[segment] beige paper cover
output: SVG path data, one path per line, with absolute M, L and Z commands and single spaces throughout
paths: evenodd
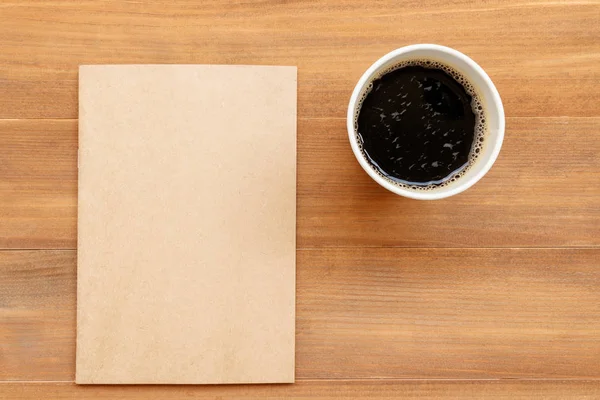
M 296 67 L 257 66 L 157 65 L 80 66 L 78 269 L 78 297 L 76 383 L 249 383 L 294 382 L 295 303 L 296 92 Z

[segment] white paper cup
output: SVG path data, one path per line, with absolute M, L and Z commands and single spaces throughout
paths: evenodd
M 505 125 L 504 109 L 498 92 L 491 80 L 484 70 L 469 57 L 451 48 L 432 44 L 418 44 L 399 48 L 387 54 L 375 62 L 360 78 L 351 96 L 348 108 L 347 119 L 347 128 L 352 149 L 359 163 L 372 179 L 388 190 L 399 195 L 415 199 L 426 200 L 442 199 L 459 193 L 471 187 L 488 172 L 499 154 L 503 141 Z M 379 175 L 366 159 L 359 146 L 355 129 L 355 116 L 358 110 L 360 100 L 367 90 L 369 83 L 387 69 L 405 60 L 423 59 L 441 62 L 452 67 L 465 76 L 475 88 L 484 108 L 484 113 L 486 120 L 486 130 L 483 146 L 473 165 L 457 180 L 441 187 L 418 191 L 396 185 Z

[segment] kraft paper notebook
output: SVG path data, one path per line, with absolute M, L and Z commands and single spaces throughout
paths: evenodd
M 79 119 L 78 286 L 76 383 L 120 384 L 270 383 L 294 382 L 295 299 L 296 99 L 296 67 L 179 65 L 80 66 Z

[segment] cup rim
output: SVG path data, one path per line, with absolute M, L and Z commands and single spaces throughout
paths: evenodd
M 386 189 L 396 194 L 413 199 L 424 200 L 433 200 L 445 198 L 461 193 L 475 184 L 491 169 L 499 154 L 503 142 L 505 127 L 505 117 L 503 105 L 498 91 L 487 73 L 472 59 L 459 51 L 445 46 L 433 44 L 415 44 L 396 49 L 386 54 L 373 63 L 363 74 L 357 83 L 350 98 L 347 114 L 347 128 L 351 147 L 356 158 L 361 166 L 373 180 Z M 429 50 L 435 52 L 443 53 L 466 63 L 480 76 L 491 93 L 492 107 L 497 109 L 499 122 L 498 131 L 495 141 L 491 143 L 490 156 L 486 162 L 478 168 L 477 172 L 472 178 L 459 180 L 450 189 L 443 191 L 413 191 L 393 184 L 380 176 L 366 160 L 359 147 L 354 129 L 354 120 L 355 110 L 361 90 L 368 84 L 371 78 L 381 66 L 399 56 L 416 50 Z

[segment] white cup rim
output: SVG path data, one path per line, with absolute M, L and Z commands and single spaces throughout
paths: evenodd
M 376 61 L 366 70 L 357 83 L 350 98 L 347 115 L 347 128 L 351 147 L 356 158 L 361 166 L 373 180 L 388 190 L 404 197 L 421 200 L 434 200 L 449 197 L 465 191 L 481 179 L 491 168 L 498 156 L 503 142 L 505 126 L 505 116 L 502 102 L 499 94 L 494 84 L 485 71 L 474 61 L 463 53 L 448 47 L 434 44 L 416 44 L 399 48 L 388 53 Z M 445 191 L 434 190 L 430 191 L 415 191 L 395 185 L 379 175 L 364 157 L 357 141 L 354 126 L 355 110 L 363 89 L 382 66 L 400 56 L 416 50 L 427 50 L 441 53 L 466 63 L 481 79 L 491 95 L 491 100 L 498 114 L 499 126 L 494 142 L 488 145 L 490 154 L 486 162 L 477 166 L 477 173 L 468 179 L 463 177 Z

